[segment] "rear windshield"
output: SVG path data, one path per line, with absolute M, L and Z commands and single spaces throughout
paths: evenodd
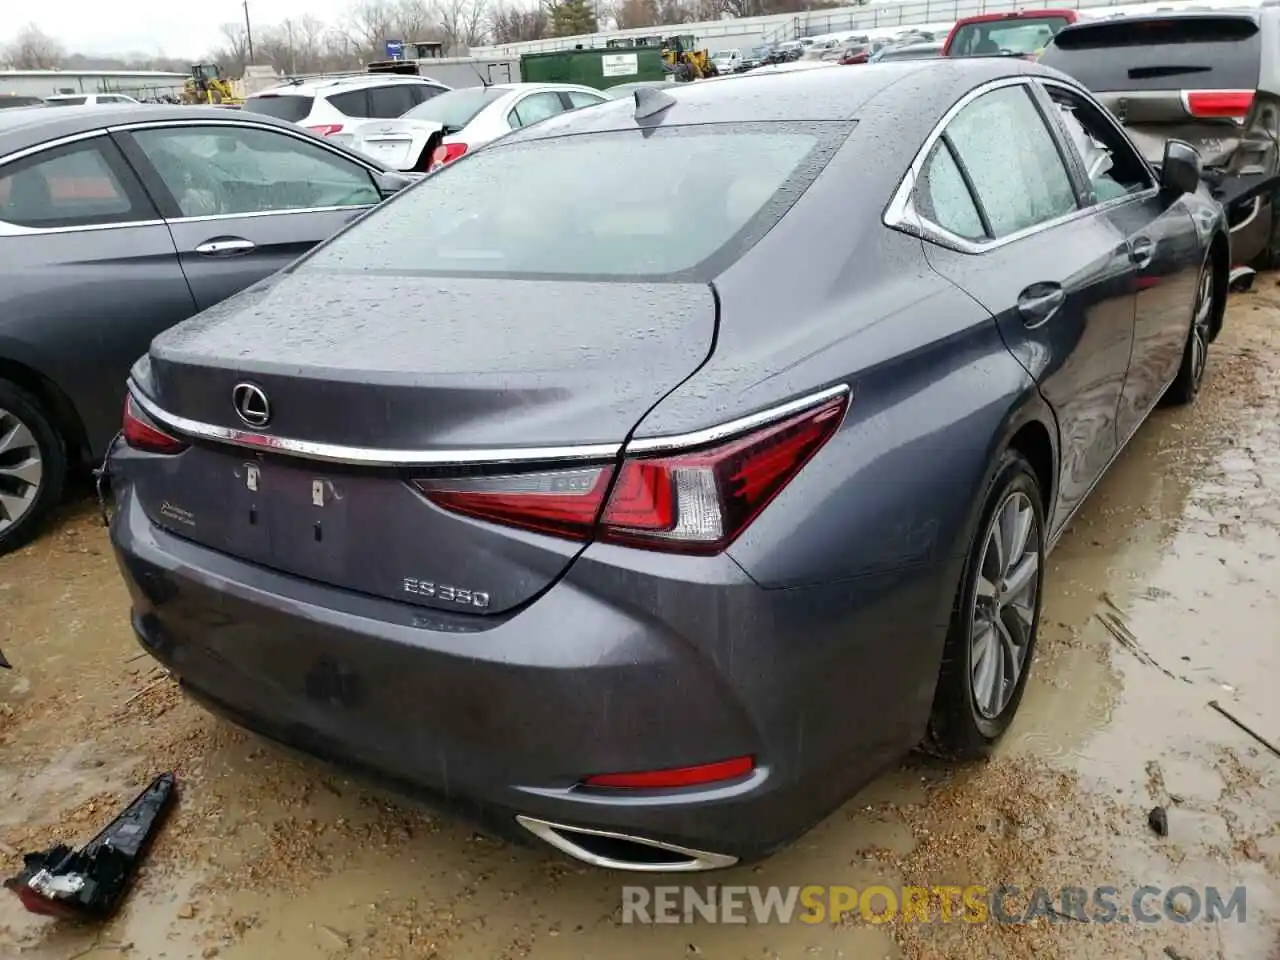
M 1041 62 L 1067 73 L 1096 92 L 1175 89 L 1255 89 L 1260 75 L 1261 42 L 1257 24 L 1248 17 L 1189 17 L 1162 19 L 1118 20 L 1071 27 L 1058 35 L 1042 55 Z
M 1026 56 L 1042 50 L 1057 32 L 1067 25 L 1067 18 L 1059 16 L 1048 16 L 1043 18 L 1023 17 L 1012 19 L 974 22 L 960 26 L 951 39 L 948 55 L 956 57 L 1010 55 Z
M 32 106 L 45 103 L 38 97 L 13 96 L 6 96 L 0 95 L 0 108 Z
M 314 97 L 297 95 L 278 95 L 270 94 L 247 98 L 243 106 L 245 111 L 266 115 L 289 122 L 299 122 L 309 115 L 314 101 Z
M 852 127 L 852 123 L 770 124 L 682 126 L 658 130 L 609 132 L 494 145 L 458 161 L 379 208 L 298 265 L 298 272 L 358 272 L 577 279 L 703 280 L 720 272 L 769 230 L 811 182 Z
M 435 122 L 450 130 L 461 130 L 486 106 L 508 93 L 507 90 L 480 87 L 453 90 L 438 95 L 407 111 L 401 118 Z

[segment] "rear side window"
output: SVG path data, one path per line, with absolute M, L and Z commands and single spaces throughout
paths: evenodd
M 103 137 L 43 152 L 0 167 L 0 220 L 16 225 L 37 228 L 52 228 L 109 224 L 151 219 L 155 214 L 112 144 Z
M 926 220 L 959 237 L 977 241 L 986 237 L 986 231 L 973 198 L 945 139 L 935 145 L 924 165 L 916 192 L 916 211 Z
M 410 84 L 398 84 L 371 88 L 368 92 L 370 117 L 387 119 L 399 117 L 420 102 L 414 97 Z
M 1042 62 L 1074 77 L 1094 92 L 1137 90 L 1220 89 L 1255 89 L 1258 84 L 1261 60 L 1261 39 L 1257 24 L 1248 17 L 1186 16 L 1163 19 L 1135 19 L 1077 25 L 1060 32 L 1041 57 Z
M 1041 113 L 1024 86 L 1018 85 L 998 89 L 979 97 L 960 111 L 947 127 L 944 133 L 969 179 L 993 237 L 1000 238 L 1065 215 L 1079 207 L 1068 171 Z
M 370 116 L 369 90 L 364 88 L 332 94 L 326 98 L 329 104 L 345 116 L 359 118 L 366 118 Z
M 268 95 L 247 98 L 242 109 L 248 112 L 257 113 L 290 122 L 299 122 L 306 118 L 311 111 L 314 99 L 308 96 L 280 95 Z
M 703 279 L 715 275 L 759 239 L 810 184 L 851 129 L 851 123 L 715 125 L 577 135 L 495 145 L 454 163 L 375 211 L 298 265 L 298 272 L 368 272 L 580 279 Z
M 85 105 L 87 101 L 87 97 L 81 96 L 79 97 L 70 97 L 54 98 L 46 101 L 49 105 L 56 106 Z

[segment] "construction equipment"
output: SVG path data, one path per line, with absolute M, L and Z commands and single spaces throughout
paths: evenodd
M 186 104 L 242 104 L 244 100 L 235 94 L 230 80 L 226 78 L 220 66 L 214 63 L 191 64 L 191 76 L 184 84 L 182 100 Z
M 663 59 L 675 76 L 677 81 L 689 81 L 718 75 L 718 71 L 712 62 L 709 53 L 706 49 L 697 49 L 696 37 L 690 35 L 673 35 L 661 39 L 661 47 Z

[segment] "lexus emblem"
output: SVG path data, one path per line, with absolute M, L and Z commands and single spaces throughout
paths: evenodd
M 258 428 L 266 426 L 271 421 L 271 411 L 269 402 L 263 390 L 254 384 L 241 382 L 233 388 L 233 404 L 240 419 L 248 426 Z

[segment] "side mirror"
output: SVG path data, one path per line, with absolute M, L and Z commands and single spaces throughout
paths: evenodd
M 375 183 L 382 198 L 387 199 L 416 182 L 416 178 L 412 178 L 399 173 L 387 171 L 375 174 Z
M 1202 164 L 1200 156 L 1194 147 L 1185 141 L 1171 139 L 1166 142 L 1161 167 L 1161 190 L 1171 197 L 1175 197 L 1196 192 L 1202 179 Z

